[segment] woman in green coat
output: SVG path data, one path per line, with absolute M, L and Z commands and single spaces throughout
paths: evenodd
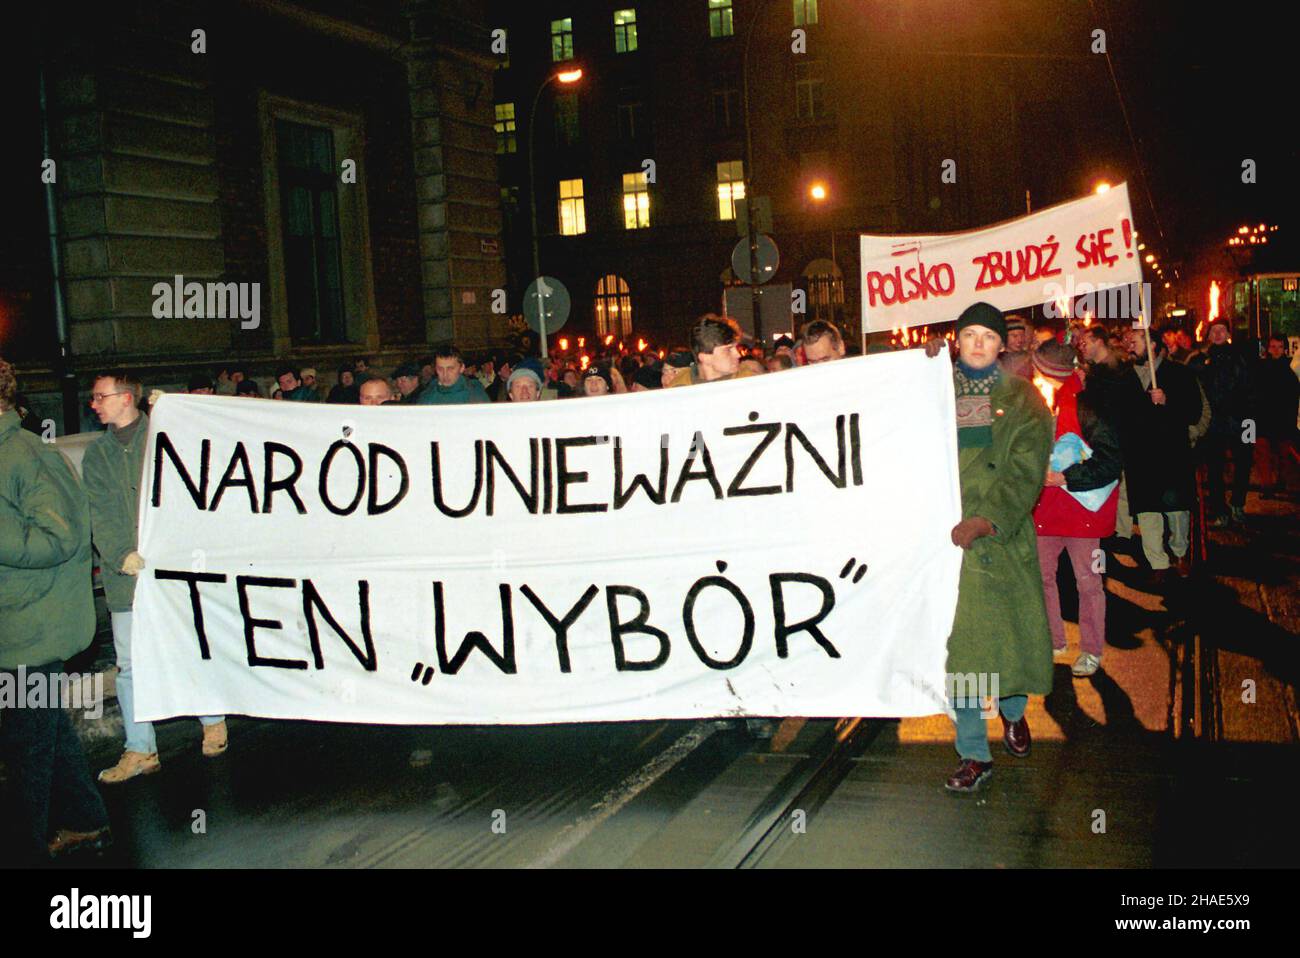
M 1004 744 L 1011 754 L 1021 758 L 1029 753 L 1030 733 L 1024 715 L 1028 694 L 1048 694 L 1052 684 L 1052 650 L 1031 513 L 1042 489 L 1052 446 L 1053 424 L 1050 412 L 1030 382 L 1003 373 L 997 360 L 1005 338 L 1005 321 L 1000 311 L 988 303 L 976 303 L 963 312 L 956 323 L 959 357 L 953 374 L 956 396 L 962 520 L 952 531 L 952 541 L 964 550 L 957 607 L 948 647 L 949 694 L 954 708 L 960 766 L 945 784 L 952 791 L 972 791 L 991 775 L 992 762 L 979 699 L 985 695 L 997 700 L 1004 727 Z

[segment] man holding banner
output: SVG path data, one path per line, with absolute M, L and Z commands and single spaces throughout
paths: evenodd
M 958 361 L 954 371 L 962 519 L 951 531 L 952 542 L 964 549 L 956 613 L 948 643 L 947 665 L 960 764 L 944 785 L 951 791 L 975 791 L 992 773 L 992 760 L 979 701 L 986 694 L 995 699 L 1004 725 L 1004 746 L 1016 758 L 1028 755 L 1031 741 L 1025 714 L 1028 694 L 1048 694 L 1052 683 L 1052 655 L 1031 509 L 1040 495 L 1052 445 L 1052 418 L 1031 383 L 1003 371 L 998 361 L 1006 330 L 1004 315 L 991 304 L 979 302 L 967 308 L 957 320 Z M 936 356 L 945 342 L 938 338 L 927 342 L 927 354 Z

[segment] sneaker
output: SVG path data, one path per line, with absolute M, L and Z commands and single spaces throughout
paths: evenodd
M 152 774 L 160 770 L 161 766 L 157 753 L 147 754 L 128 750 L 124 752 L 116 765 L 99 773 L 98 781 L 104 784 L 118 784 L 141 775 Z
M 1085 677 L 1090 676 L 1096 673 L 1100 664 L 1100 658 L 1090 653 L 1084 652 L 1076 659 L 1072 667 L 1072 674 L 1077 677 Z
M 78 832 L 66 830 L 58 830 L 48 845 L 48 851 L 51 858 L 59 858 L 83 850 L 101 851 L 113 845 L 110 827 L 106 826 L 100 829 L 89 832 Z
M 212 725 L 203 725 L 203 733 L 202 754 L 206 757 L 215 757 L 224 753 L 227 749 L 228 743 L 227 726 L 225 720 Z
M 951 791 L 960 792 L 972 792 L 976 790 L 991 776 L 993 768 L 993 762 L 983 762 L 972 759 L 962 759 L 957 769 L 945 782 L 945 788 Z
M 1068 653 L 1068 644 L 1058 647 L 1053 645 L 1053 655 L 1063 655 Z
M 1226 514 L 1220 514 L 1209 520 L 1208 525 L 1214 528 L 1224 528 L 1228 526 L 1230 522 L 1230 517 Z

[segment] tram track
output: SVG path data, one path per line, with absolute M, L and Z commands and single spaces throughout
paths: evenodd
M 781 847 L 795 836 L 796 814 L 802 813 L 804 824 L 818 812 L 851 770 L 853 761 L 867 749 L 889 722 L 883 719 L 850 718 L 838 720 L 812 744 L 807 755 L 796 764 L 770 792 L 732 843 L 720 850 L 709 863 L 710 867 L 748 869 L 775 860 Z

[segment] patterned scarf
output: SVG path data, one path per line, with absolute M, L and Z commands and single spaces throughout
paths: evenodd
M 991 393 L 1002 377 L 1000 364 L 995 362 L 980 370 L 971 369 L 959 360 L 954 369 L 954 382 L 956 397 L 956 412 L 959 448 L 983 448 L 992 445 L 992 415 Z

